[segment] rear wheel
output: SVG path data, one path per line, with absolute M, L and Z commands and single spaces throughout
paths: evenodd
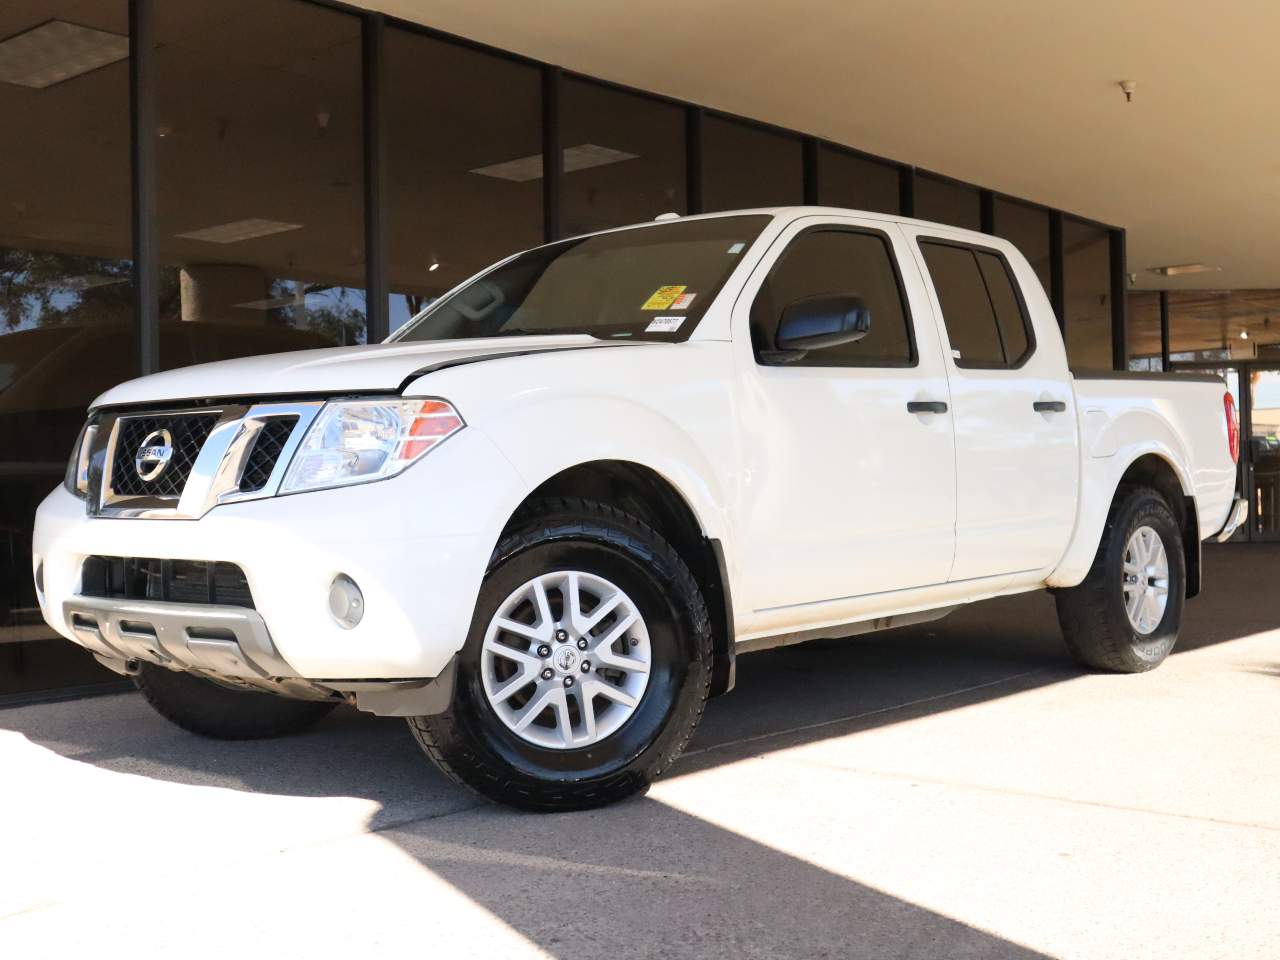
M 1185 599 L 1185 560 L 1179 523 L 1166 500 L 1152 488 L 1139 487 L 1119 490 L 1110 512 L 1098 552 L 1087 578 L 1077 587 L 1058 591 L 1055 596 L 1060 623 L 1070 652 L 1079 663 L 1093 669 L 1128 673 L 1148 671 L 1162 663 L 1172 649 L 1179 633 Z
M 227 740 L 263 739 L 299 733 L 324 717 L 336 706 L 336 702 L 294 699 L 263 692 L 241 690 L 222 685 L 193 674 L 177 672 L 162 667 L 144 663 L 134 681 L 150 705 L 164 717 L 185 730 L 209 738 Z
M 545 501 L 528 511 L 497 547 L 482 587 L 467 642 L 459 655 L 457 682 L 449 712 L 409 719 L 410 727 L 426 753 L 450 776 L 494 800 L 540 812 L 600 806 L 640 792 L 679 755 L 701 717 L 710 686 L 712 649 L 710 625 L 704 601 L 684 561 L 655 531 L 636 519 L 605 505 L 573 498 Z

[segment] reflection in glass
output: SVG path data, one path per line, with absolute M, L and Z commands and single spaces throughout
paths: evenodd
M 540 71 L 535 67 L 402 29 L 387 28 L 384 51 L 386 77 L 384 111 L 387 160 L 384 213 L 388 231 L 388 281 L 391 292 L 390 325 L 393 332 L 435 298 L 495 261 L 543 242 L 541 103 Z
M 844 150 L 823 145 L 819 151 L 818 200 L 823 205 L 891 214 L 897 214 L 899 210 L 899 169 L 892 164 L 867 158 Z
M 718 116 L 705 116 L 703 123 L 703 190 L 705 210 L 709 212 L 797 204 L 803 201 L 802 145 L 799 139 Z
M 994 219 L 995 235 L 1014 244 L 1030 263 L 1045 291 L 1049 291 L 1051 283 L 1051 270 L 1049 244 L 1049 215 L 1047 210 L 997 196 L 994 201 Z
M 59 483 L 89 403 L 101 390 L 137 375 L 131 254 L 128 95 L 127 21 L 124 0 L 103 0 L 94 4 L 56 2 L 0 4 L 0 37 L 11 37 L 55 20 L 99 31 L 100 50 L 112 50 L 107 63 L 52 80 L 0 82 L 0 114 L 10 135 L 0 148 L 0 390 L 0 695 L 113 677 L 84 651 L 55 637 L 39 615 L 30 563 L 32 526 L 37 505 Z
M 1112 366 L 1110 264 L 1109 234 L 1105 229 L 1066 216 L 1063 227 L 1066 347 L 1070 366 L 1076 370 L 1110 370 Z
M 915 179 L 914 206 L 914 218 L 966 229 L 979 230 L 981 222 L 979 192 L 976 188 L 925 174 L 918 174 Z
M 1157 372 L 1162 370 L 1162 354 L 1160 312 L 1160 294 L 1156 291 L 1130 292 L 1127 297 L 1127 330 L 1126 341 L 1128 353 L 1128 369 L 1132 371 Z
M 365 342 L 361 32 L 360 18 L 297 0 L 261 0 L 212 5 L 194 0 L 171 0 L 157 7 L 157 116 L 158 242 L 161 262 L 159 315 L 162 325 L 199 325 L 209 333 L 172 337 L 167 355 L 162 341 L 162 365 L 233 357 L 261 342 L 251 329 L 265 330 L 280 350 Z M 204 351 L 187 348 L 202 340 Z
M 562 184 L 564 234 L 568 236 L 651 220 L 664 212 L 686 213 L 685 118 L 682 107 L 575 78 L 564 78 L 561 89 L 561 136 L 565 149 L 565 171 Z
M 1254 530 L 1260 539 L 1280 539 L 1280 371 L 1272 369 L 1253 369 L 1249 374 L 1251 413 L 1247 440 L 1249 448 L 1248 454 L 1252 467 L 1252 492 L 1254 512 Z

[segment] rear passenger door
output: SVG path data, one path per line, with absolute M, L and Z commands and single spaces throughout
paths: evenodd
M 944 343 L 955 426 L 957 499 L 956 546 L 951 581 L 1040 570 L 1058 562 L 1074 527 L 1079 469 L 1073 392 L 1069 386 L 1061 341 L 1053 331 L 1038 344 L 1023 288 L 1044 297 L 1028 264 L 1014 252 L 971 242 L 969 234 L 958 236 L 908 226 L 915 235 L 920 259 L 930 285 Z
M 744 469 L 737 529 L 742 532 L 745 583 L 756 613 L 779 623 L 793 606 L 802 620 L 817 616 L 813 604 L 946 581 L 952 558 L 955 496 L 952 432 L 945 371 L 927 297 L 910 248 L 896 225 L 874 221 L 805 218 L 789 226 L 747 282 L 734 308 L 734 353 L 740 376 L 740 416 Z M 799 361 L 783 362 L 770 356 L 782 311 L 796 301 L 829 294 L 862 297 L 871 313 L 871 333 L 860 341 L 810 352 Z M 915 402 L 929 405 L 930 412 L 913 412 Z

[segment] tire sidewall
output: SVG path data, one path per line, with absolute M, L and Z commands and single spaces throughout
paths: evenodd
M 1105 575 L 1113 586 L 1107 592 L 1109 615 L 1122 635 L 1128 639 L 1126 654 L 1149 670 L 1163 661 L 1175 643 L 1180 628 L 1185 600 L 1186 569 L 1183 543 L 1177 522 L 1165 501 L 1154 493 L 1145 492 L 1132 497 L 1120 510 L 1115 520 L 1114 535 L 1109 542 Z M 1142 526 L 1151 527 L 1160 538 L 1169 564 L 1169 590 L 1164 615 L 1154 631 L 1142 635 L 1131 624 L 1125 606 L 1122 586 L 1124 553 L 1131 535 Z
M 708 667 L 701 657 L 697 623 L 677 569 L 657 550 L 645 551 L 641 537 L 610 537 L 607 529 L 590 527 L 580 521 L 557 524 L 540 521 L 537 542 L 504 551 L 501 545 L 482 585 L 467 641 L 459 657 L 457 683 L 450 712 L 453 725 L 472 751 L 480 753 L 483 766 L 504 769 L 512 776 L 543 789 L 555 782 L 578 784 L 609 779 L 660 765 L 680 747 L 682 724 L 676 720 L 700 709 Z M 537 576 L 561 570 L 576 570 L 601 576 L 622 589 L 636 605 L 648 631 L 651 653 L 650 678 L 636 710 L 616 732 L 591 746 L 561 750 L 543 748 L 520 737 L 500 720 L 484 693 L 480 654 L 490 620 L 512 591 Z

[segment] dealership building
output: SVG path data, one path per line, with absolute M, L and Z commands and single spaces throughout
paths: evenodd
M 88 403 L 108 386 L 137 375 L 207 361 L 292 349 L 377 342 L 458 281 L 502 256 L 549 240 L 677 213 L 808 203 L 900 214 L 987 232 L 1016 243 L 1039 274 L 1060 321 L 1073 368 L 1220 372 L 1236 395 L 1246 430 L 1240 477 L 1252 500 L 1242 541 L 1280 538 L 1280 278 L 1269 221 L 1279 217 L 1275 128 L 1266 112 L 1271 62 L 1263 41 L 1280 13 L 1186 12 L 1171 19 L 1157 3 L 1058 5 L 849 4 L 834 0 L 795 5 L 554 0 L 539 4 L 397 0 L 355 5 L 300 0 L 9 0 L 0 7 L 0 284 L 0 700 L 116 682 L 81 650 L 53 637 L 38 615 L 28 557 L 35 506 L 59 482 Z

